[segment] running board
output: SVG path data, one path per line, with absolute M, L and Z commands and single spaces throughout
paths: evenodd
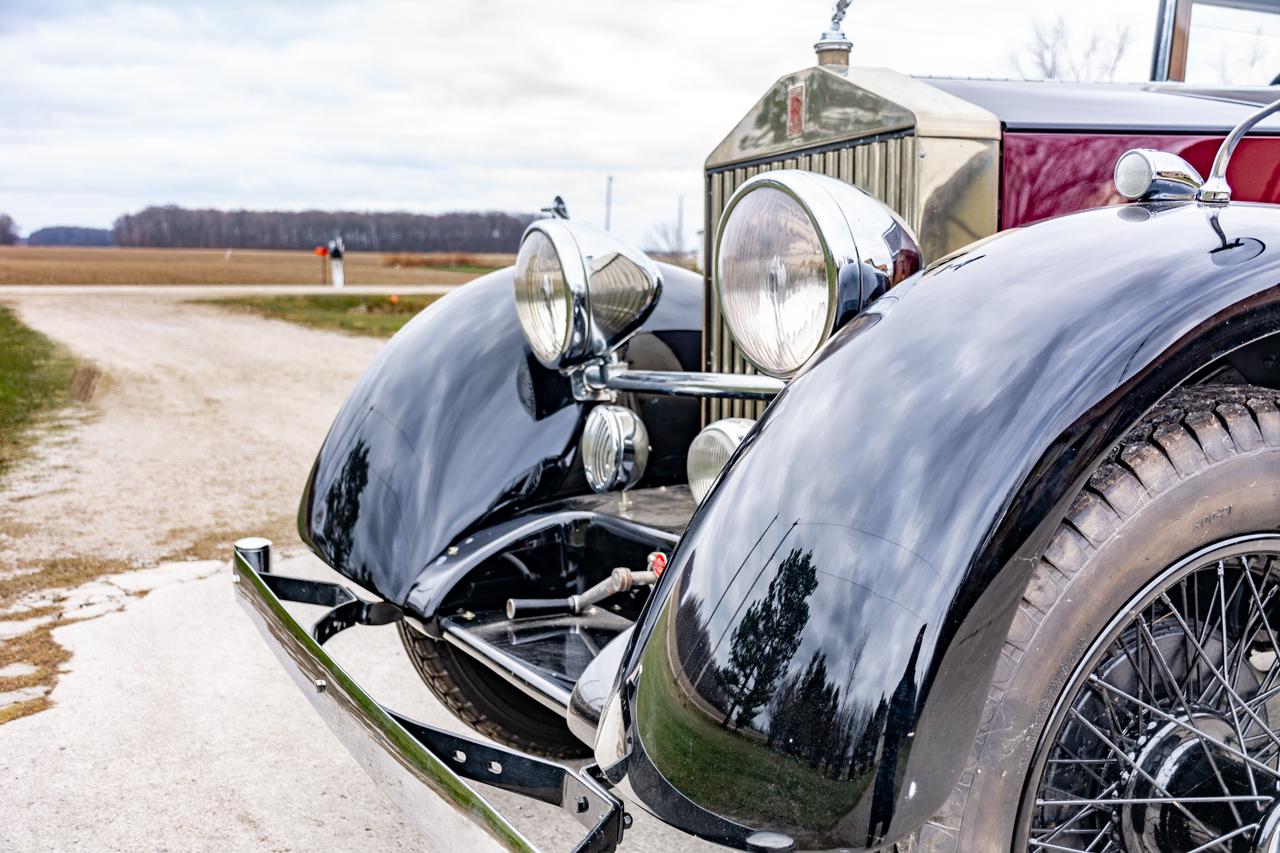
M 634 624 L 629 620 L 594 606 L 583 614 L 543 616 L 512 620 L 500 611 L 441 618 L 440 625 L 445 640 L 480 663 L 529 696 L 557 714 L 566 715 L 574 685 L 588 665 L 611 640 Z

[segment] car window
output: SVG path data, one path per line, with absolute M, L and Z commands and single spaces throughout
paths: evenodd
M 1280 10 L 1280 4 L 1271 12 L 1254 8 L 1235 8 L 1199 2 L 1192 6 L 1187 52 L 1186 79 L 1190 83 L 1238 85 L 1270 85 L 1280 74 Z

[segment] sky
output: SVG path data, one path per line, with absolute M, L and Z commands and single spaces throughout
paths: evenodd
M 270 0 L 132 0 L 0 0 L 0 211 L 12 215 L 23 233 L 51 224 L 109 227 L 116 216 L 156 203 L 229 209 L 480 210 L 534 211 L 562 194 L 573 218 L 603 224 L 606 176 L 614 176 L 612 230 L 639 246 L 650 242 L 659 224 L 674 222 L 682 195 L 688 241 L 701 226 L 701 166 L 707 154 L 778 77 L 813 63 L 812 45 L 831 15 L 827 0 L 441 0 L 350 2 Z M 1129 44 L 1116 75 L 1121 79 L 1146 79 L 1157 0 L 854 0 L 844 27 L 854 44 L 853 64 L 886 66 L 911 74 L 1019 77 L 1015 54 L 1030 41 L 1033 26 L 1063 17 L 1076 44 L 1128 28 Z

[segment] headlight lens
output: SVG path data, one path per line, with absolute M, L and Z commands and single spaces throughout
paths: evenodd
M 714 484 L 730 458 L 754 424 L 754 420 L 739 418 L 730 418 L 713 422 L 702 430 L 691 443 L 687 459 L 687 471 L 690 490 L 696 501 L 700 504 Z
M 814 354 L 825 339 L 832 325 L 834 273 L 818 229 L 810 216 L 794 197 L 775 186 L 763 185 L 742 196 L 729 212 L 719 235 L 716 274 L 721 308 L 734 338 L 744 355 L 761 371 L 785 378 L 795 373 Z
M 529 232 L 522 243 L 517 257 L 515 271 L 515 300 L 518 319 L 536 358 L 545 365 L 555 367 L 569 349 L 572 330 L 572 295 L 566 279 L 563 266 L 552 242 L 544 232 L 535 230 Z

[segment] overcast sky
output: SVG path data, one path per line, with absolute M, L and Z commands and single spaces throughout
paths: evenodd
M 338 208 L 436 212 L 463 209 L 537 210 L 559 192 L 575 218 L 602 221 L 606 175 L 614 175 L 614 229 L 635 243 L 645 243 L 658 222 L 673 220 L 682 193 L 689 234 L 701 226 L 701 164 L 706 155 L 778 76 L 813 63 L 811 46 L 830 15 L 827 0 L 543 0 L 422 0 L 415 2 L 176 0 L 172 3 L 71 0 L 0 0 L 0 211 L 13 215 L 25 233 L 55 223 L 109 227 L 115 216 L 153 204 L 265 209 Z M 844 28 L 855 43 L 854 62 L 920 74 L 1016 76 L 1012 55 L 1029 40 L 1033 22 L 1064 14 L 1079 39 L 1129 24 L 1132 38 L 1119 77 L 1145 79 L 1157 0 L 855 0 Z

